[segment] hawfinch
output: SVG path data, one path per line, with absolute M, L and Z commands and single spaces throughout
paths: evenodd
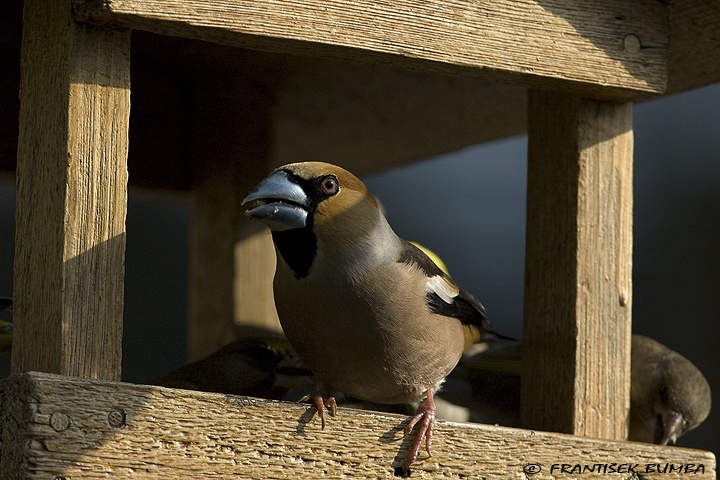
M 277 253 L 277 266 L 274 281 L 275 302 L 282 327 L 292 346 L 318 379 L 321 388 L 305 399 L 316 406 L 324 428 L 326 408 L 335 413 L 337 399 L 344 395 L 376 403 L 389 404 L 422 401 L 405 429 L 407 434 L 419 423 L 418 433 L 403 469 L 407 469 L 416 458 L 423 440 L 429 455 L 436 409 L 433 396 L 468 346 L 497 337 L 488 328 L 484 306 L 462 289 L 417 247 L 397 236 L 382 213 L 375 198 L 358 178 L 338 166 L 317 162 L 303 162 L 279 167 L 257 185 L 242 202 L 249 205 L 246 215 L 261 221 L 270 228 Z
M 181 367 L 155 380 L 154 384 L 169 387 L 282 400 L 289 391 L 301 389 L 307 391 L 315 385 L 312 373 L 299 359 L 285 338 L 268 334 L 241 338 L 226 345 L 204 358 Z
M 648 337 L 633 333 L 631 351 L 631 392 L 629 440 L 666 445 L 699 425 L 708 417 L 711 407 L 711 393 L 709 384 L 703 374 L 691 361 L 664 345 Z M 472 357 L 464 357 L 450 377 L 459 379 L 470 385 L 472 391 L 483 391 L 484 395 L 465 397 L 456 403 L 471 408 L 471 419 L 491 423 L 500 423 L 507 426 L 520 426 L 520 392 L 521 344 L 495 346 Z
M 708 382 L 700 370 L 690 361 L 678 353 L 651 338 L 635 334 L 632 338 L 631 365 L 631 398 L 629 440 L 648 442 L 666 445 L 696 427 L 708 417 L 711 407 L 711 390 Z

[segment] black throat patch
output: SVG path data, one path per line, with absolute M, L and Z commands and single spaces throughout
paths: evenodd
M 308 198 L 310 203 L 306 206 L 308 212 L 305 228 L 301 228 L 282 231 L 272 231 L 273 240 L 278 250 L 289 267 L 293 270 L 294 276 L 298 279 L 306 278 L 317 254 L 317 238 L 313 231 L 313 220 L 315 211 L 319 203 L 338 193 L 340 187 L 336 176 L 331 174 L 317 176 L 309 180 L 302 178 L 287 169 L 288 180 L 301 186 Z M 328 180 L 334 181 L 335 189 L 328 192 L 323 183 Z
M 299 279 L 307 277 L 310 269 L 317 253 L 317 240 L 315 235 L 312 230 L 312 224 L 307 227 L 282 231 L 272 231 L 272 238 L 279 252 L 285 261 L 292 270 L 296 278 Z

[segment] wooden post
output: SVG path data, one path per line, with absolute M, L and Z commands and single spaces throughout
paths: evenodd
M 25 0 L 24 7 L 20 95 L 21 101 L 17 171 L 16 247 L 14 273 L 14 311 L 15 333 L 12 362 L 13 373 L 35 370 L 100 379 L 120 379 L 127 182 L 127 164 L 130 82 L 130 31 L 102 30 L 78 25 L 71 18 L 71 1 Z
M 626 439 L 630 381 L 632 227 L 632 105 L 597 102 L 561 94 L 532 91 L 529 97 L 529 156 L 522 399 L 523 427 L 610 439 Z
M 244 84 L 240 79 L 206 81 L 196 87 L 192 154 L 193 158 L 193 210 L 190 259 L 190 295 L 188 337 L 188 352 L 191 360 L 201 358 L 241 335 L 236 319 L 244 325 L 263 326 L 279 332 L 272 294 L 272 282 L 275 260 L 272 242 L 264 229 L 257 231 L 242 214 L 241 200 L 256 183 L 269 172 L 271 116 L 271 100 L 264 92 Z

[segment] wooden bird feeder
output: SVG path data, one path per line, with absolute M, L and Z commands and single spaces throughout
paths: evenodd
M 522 411 L 524 429 L 438 422 L 434 456 L 417 462 L 413 474 L 416 478 L 681 478 L 715 479 L 715 457 L 711 452 L 627 442 L 632 290 L 633 102 L 720 82 L 720 10 L 713 2 L 637 0 L 356 1 L 333 0 L 6 0 L 1 20 L 0 169 L 15 173 L 17 181 L 17 235 L 15 261 L 13 375 L 2 383 L 0 479 L 163 478 L 244 478 L 393 477 L 393 463 L 404 448 L 399 417 L 344 409 L 322 432 L 307 406 L 120 383 L 126 207 L 129 169 L 131 186 L 188 191 L 193 199 L 189 336 L 191 357 L 199 358 L 233 338 L 236 321 L 275 322 L 269 287 L 275 257 L 267 235 L 240 222 L 239 198 L 274 165 L 308 159 L 331 161 L 362 175 L 474 144 L 524 132 L 529 134 L 529 156 Z M 601 466 L 567 473 L 578 465 Z

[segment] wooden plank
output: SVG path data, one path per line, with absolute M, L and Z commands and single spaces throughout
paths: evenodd
M 191 154 L 193 165 L 193 209 L 190 250 L 190 290 L 188 328 L 188 350 L 190 361 L 202 358 L 241 335 L 235 320 L 236 314 L 240 315 L 245 325 L 263 326 L 274 321 L 279 329 L 271 288 L 275 257 L 271 242 L 263 245 L 261 237 L 241 226 L 250 222 L 242 216 L 241 200 L 255 184 L 269 172 L 271 117 L 271 100 L 265 93 L 237 78 L 214 80 L 208 78 L 197 82 L 195 87 Z
M 626 439 L 630 381 L 632 228 L 632 106 L 584 100 L 567 95 L 533 91 L 529 97 L 529 150 L 524 332 L 522 394 L 523 425 L 527 427 L 611 439 Z
M 74 2 L 76 19 L 100 26 L 111 25 L 255 49 L 320 56 L 469 75 L 491 74 L 493 78 L 534 86 L 571 89 L 602 98 L 631 98 L 665 90 L 668 34 L 667 13 L 663 5 L 653 0 L 597 0 L 593 1 L 561 0 L 508 0 L 485 2 L 434 0 L 423 2 L 411 0 L 359 2 L 355 0 L 213 0 L 81 0 Z
M 17 375 L 3 381 L 1 478 L 152 478 L 156 479 L 237 477 L 264 479 L 319 478 L 393 478 L 394 466 L 408 445 L 401 432 L 407 417 L 341 408 L 322 431 L 312 408 L 305 405 L 261 400 L 245 397 L 109 382 L 88 380 L 33 373 Z M 716 464 L 713 453 L 689 449 L 628 442 L 618 442 L 501 427 L 437 421 L 433 457 L 422 455 L 413 471 L 412 478 L 528 478 L 524 471 L 540 473 L 536 478 L 579 478 L 628 479 L 628 468 L 635 468 L 646 479 L 687 479 L 689 470 L 693 479 L 715 479 Z M 565 469 L 592 468 L 594 473 L 559 475 L 563 464 Z M 645 471 L 667 468 L 663 475 Z M 611 465 L 622 472 L 613 474 Z
M 16 245 L 14 275 L 14 312 L 15 332 L 12 365 L 13 372 L 39 370 L 95 378 L 120 379 L 124 268 L 130 64 L 130 31 L 101 30 L 77 25 L 70 17 L 70 3 L 66 1 L 27 0 L 24 5 L 24 19 L 20 93 L 21 101 L 17 175 Z
M 273 96 L 272 163 L 278 165 L 310 159 L 339 163 L 357 174 L 366 174 L 487 141 L 523 133 L 526 129 L 526 89 L 520 86 L 485 82 L 479 79 L 397 69 L 392 67 L 253 51 L 192 40 L 133 31 L 133 125 L 130 148 L 131 185 L 140 182 L 148 187 L 189 189 L 189 173 L 184 175 L 187 138 L 184 116 L 189 116 L 187 86 L 198 82 L 197 77 L 214 71 L 217 77 L 230 74 L 245 77 Z M 218 111 L 230 123 L 235 122 L 229 112 Z
M 252 51 L 214 44 L 135 31 L 132 35 L 132 122 L 129 157 L 130 186 L 190 191 L 191 179 L 188 145 L 190 114 L 188 86 L 196 75 L 210 71 L 247 75 L 256 83 L 271 92 L 275 99 L 273 122 L 273 163 L 283 164 L 302 159 L 316 159 L 339 163 L 359 174 L 375 172 L 480 143 L 523 133 L 526 129 L 526 90 L 523 86 L 496 83 L 466 76 L 452 76 L 374 65 Z M 14 172 L 16 166 L 20 35 L 18 33 L 17 62 L 7 62 L 8 70 L 0 70 L 0 171 Z M 0 48 L 0 58 L 14 50 L 9 44 L 7 52 Z M 0 15 L 0 38 L 3 34 L 4 18 Z
M 681 0 L 672 0 L 668 2 L 671 40 L 669 46 L 668 93 L 676 93 L 720 82 L 720 16 L 720 3 L 711 1 Z

